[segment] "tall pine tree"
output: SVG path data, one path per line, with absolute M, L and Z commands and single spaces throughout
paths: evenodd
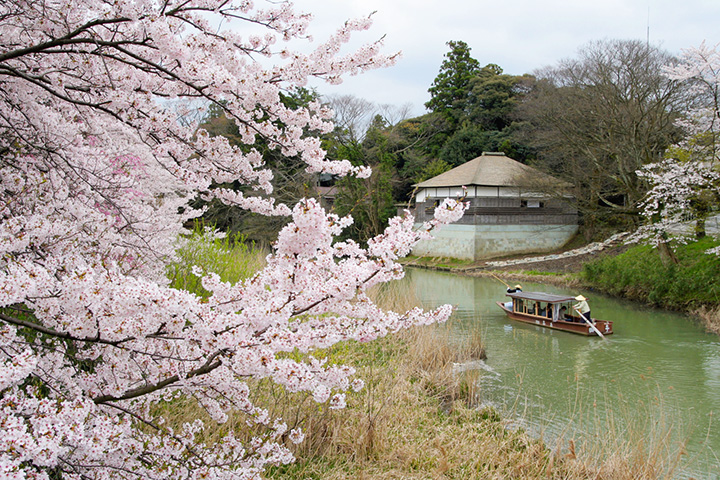
M 450 51 L 446 53 L 438 74 L 428 91 L 431 95 L 431 99 L 425 105 L 430 111 L 442 114 L 454 128 L 467 113 L 471 88 L 471 80 L 478 74 L 480 67 L 479 62 L 470 56 L 470 48 L 464 41 L 450 41 L 446 43 L 450 47 Z

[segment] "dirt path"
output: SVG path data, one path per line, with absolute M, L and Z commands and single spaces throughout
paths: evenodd
M 628 234 L 617 234 L 605 241 L 590 244 L 580 248 L 558 253 L 542 255 L 528 255 L 496 260 L 483 261 L 467 267 L 455 269 L 458 273 L 473 274 L 491 270 L 537 272 L 546 273 L 571 274 L 580 272 L 584 264 L 608 255 L 613 256 L 619 254 L 632 247 L 624 242 Z

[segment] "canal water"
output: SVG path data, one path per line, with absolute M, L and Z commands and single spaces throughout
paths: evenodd
M 586 291 L 577 291 L 540 284 L 523 283 L 523 290 L 587 296 L 594 317 L 614 321 L 614 334 L 602 340 L 515 322 L 507 318 L 494 302 L 504 299 L 505 287 L 497 280 L 486 277 L 474 278 L 421 269 L 408 269 L 406 280 L 412 282 L 421 301 L 428 307 L 445 303 L 454 304 L 457 309 L 449 325 L 460 339 L 475 329 L 480 329 L 488 357 L 486 361 L 457 366 L 458 370 L 472 370 L 481 404 L 492 406 L 535 436 L 542 438 L 551 448 L 568 451 L 571 440 L 586 451 L 598 453 L 620 439 L 651 456 L 668 456 L 671 463 L 680 457 L 681 469 L 674 474 L 679 478 L 720 478 L 720 382 L 720 338 L 706 333 L 694 320 L 679 314 L 653 309 Z

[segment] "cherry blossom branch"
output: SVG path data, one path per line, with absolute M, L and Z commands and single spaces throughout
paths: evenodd
M 396 56 L 380 52 L 381 40 L 342 55 L 353 33 L 369 28 L 370 18 L 349 21 L 306 54 L 288 43 L 273 51 L 274 42 L 305 38 L 310 16 L 296 14 L 287 2 L 260 11 L 246 0 L 88 1 L 8 0 L 0 4 L 0 44 L 8 46 L 0 55 L 0 368 L 0 450 L 18 453 L 0 460 L 2 471 L 18 477 L 51 471 L 78 478 L 107 478 L 115 472 L 132 472 L 140 478 L 257 478 L 268 465 L 292 462 L 292 452 L 271 438 L 302 442 L 302 431 L 287 433 L 284 422 L 252 402 L 254 385 L 243 378 L 266 379 L 290 392 L 306 392 L 316 401 L 334 409 L 345 406 L 344 393 L 362 386 L 352 367 L 328 364 L 310 353 L 347 339 L 367 341 L 400 329 L 447 320 L 452 309 L 443 306 L 433 311 L 385 312 L 366 298 L 365 288 L 403 276 L 397 263 L 427 231 L 414 231 L 411 217 L 392 219 L 387 231 L 366 246 L 335 240 L 353 220 L 326 213 L 316 201 L 304 200 L 294 207 L 292 224 L 282 231 L 266 266 L 249 280 L 230 286 L 211 274 L 198 273 L 211 297 L 202 300 L 192 293 L 167 287 L 166 260 L 172 258 L 187 221 L 201 213 L 190 206 L 193 197 L 214 198 L 266 215 L 287 215 L 290 209 L 272 201 L 272 175 L 254 145 L 260 136 L 281 154 L 305 161 L 308 172 L 363 175 L 370 173 L 344 160 L 328 160 L 319 139 L 307 133 L 331 131 L 330 111 L 318 102 L 290 109 L 282 101 L 282 92 L 302 86 L 313 76 L 337 84 L 344 76 L 391 64 Z M 177 395 L 199 402 L 215 424 L 226 422 L 231 411 L 242 412 L 264 433 L 249 440 L 231 433 L 215 444 L 195 443 L 195 434 L 212 423 L 196 421 L 183 427 L 183 433 L 138 427 L 157 402 Z M 217 105 L 240 130 L 240 148 L 181 121 L 158 98 L 200 98 Z M 458 202 L 444 203 L 424 230 L 458 219 L 465 207 Z M 264 36 L 239 30 L 216 31 L 209 15 L 266 28 Z M 264 193 L 253 197 L 211 185 L 230 181 Z M 22 304 L 32 313 L 30 320 L 7 309 Z M 282 354 L 296 349 L 310 354 L 300 362 Z M 269 68 L 253 59 L 260 54 L 278 61 Z
M 85 343 L 97 343 L 115 346 L 137 339 L 135 337 L 131 337 L 119 340 L 107 340 L 100 337 L 98 330 L 98 335 L 94 337 L 87 337 L 83 338 L 74 336 L 66 332 L 60 332 L 36 323 L 12 317 L 0 312 L 0 319 L 8 323 L 18 326 L 28 328 L 41 333 L 54 337 L 67 340 L 77 341 Z
M 129 390 L 120 396 L 104 395 L 93 398 L 94 404 L 103 404 L 141 397 L 165 388 L 180 381 L 180 376 L 176 374 L 157 383 Z M 209 373 L 222 365 L 222 360 L 215 360 L 220 356 L 226 354 L 227 350 L 223 349 L 212 354 L 202 366 L 192 370 L 187 373 L 184 378 L 191 378 Z
M 93 39 L 80 39 L 74 38 L 79 35 L 95 27 L 100 26 L 117 24 L 130 22 L 131 18 L 115 18 L 105 20 L 97 19 L 89 22 L 75 29 L 64 36 L 49 41 L 23 48 L 9 51 L 0 55 L 0 63 L 17 58 L 21 58 L 33 54 L 41 53 L 55 47 L 68 45 L 85 44 L 93 44 Z

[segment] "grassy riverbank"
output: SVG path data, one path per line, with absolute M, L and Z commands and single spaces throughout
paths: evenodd
M 546 443 L 511 426 L 516 424 L 493 409 L 480 407 L 482 395 L 476 380 L 483 370 L 471 367 L 485 355 L 481 331 L 471 332 L 461 340 L 452 334 L 452 325 L 434 325 L 401 332 L 370 343 L 349 342 L 313 354 L 332 363 L 352 365 L 367 385 L 362 391 L 348 394 L 346 410 L 335 411 L 316 405 L 308 395 L 287 393 L 268 381 L 255 382 L 252 390 L 271 407 L 270 415 L 281 415 L 291 427 L 301 426 L 306 434 L 306 441 L 293 447 L 297 458 L 294 464 L 276 467 L 267 472 L 266 478 L 278 479 L 414 479 L 443 478 L 466 479 L 507 478 L 603 479 L 672 478 L 684 456 L 667 439 L 666 430 L 660 429 L 651 439 L 641 437 L 625 428 L 613 430 L 606 418 L 597 420 L 605 426 L 590 445 L 569 431 L 562 439 Z M 245 278 L 261 266 L 264 253 L 243 245 L 196 235 L 195 239 L 179 252 L 182 261 L 169 269 L 174 285 L 204 293 L 189 269 L 191 265 L 201 265 L 229 282 Z M 372 293 L 380 305 L 403 311 L 419 304 L 411 284 L 391 284 Z M 168 423 L 179 424 L 207 416 L 195 406 L 187 404 L 168 413 Z M 252 433 L 242 420 L 232 417 L 224 427 Z M 201 441 L 214 441 L 210 436 Z
M 657 250 L 647 246 L 636 246 L 618 256 L 609 256 L 585 265 L 581 274 L 583 282 L 603 292 L 666 309 L 683 311 L 695 314 L 702 319 L 708 329 L 720 335 L 720 256 L 705 254 L 707 250 L 718 245 L 717 241 L 707 238 L 697 242 L 680 246 L 676 249 L 677 263 L 663 260 Z

